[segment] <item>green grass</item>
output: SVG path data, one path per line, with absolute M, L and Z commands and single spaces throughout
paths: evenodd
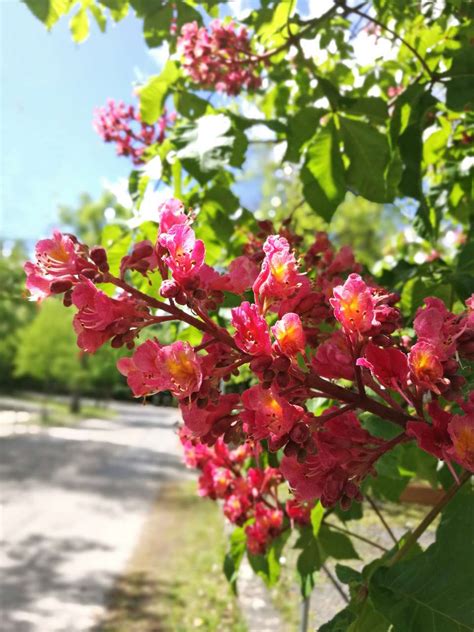
M 194 630 L 209 632 L 245 632 L 246 627 L 241 618 L 236 600 L 229 588 L 222 572 L 222 562 L 225 549 L 225 540 L 220 510 L 214 503 L 197 497 L 195 483 L 165 485 L 145 526 L 136 549 L 127 569 L 109 596 L 107 616 L 97 627 L 95 632 L 188 632 Z

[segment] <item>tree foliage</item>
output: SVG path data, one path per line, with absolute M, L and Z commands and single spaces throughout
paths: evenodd
M 261 246 L 268 224 L 259 222 L 241 201 L 241 184 L 256 145 L 269 146 L 278 169 L 290 174 L 284 199 L 272 211 L 280 222 L 279 231 L 294 238 L 289 226 L 300 230 L 303 245 L 313 237 L 316 226 L 345 234 L 348 241 L 367 240 L 366 232 L 347 223 L 370 221 L 371 215 L 347 212 L 353 202 L 357 209 L 395 208 L 412 220 L 411 230 L 389 238 L 393 248 L 375 263 L 377 247 L 365 258 L 375 283 L 400 294 L 400 307 L 406 323 L 405 338 L 413 334 L 413 319 L 426 296 L 441 298 L 455 322 L 474 287 L 472 170 L 474 72 L 472 2 L 448 0 L 444 3 L 374 0 L 371 4 L 337 0 L 322 14 L 310 15 L 305 2 L 263 0 L 239 18 L 249 33 L 251 52 L 217 46 L 212 18 L 229 17 L 225 2 L 184 0 L 174 3 L 145 0 L 24 0 L 33 13 L 49 28 L 67 14 L 75 42 L 87 39 L 91 17 L 102 31 L 131 12 L 142 20 L 145 43 L 152 48 L 166 44 L 170 54 L 160 73 L 147 79 L 138 90 L 141 120 L 149 126 L 159 125 L 165 108 L 176 113 L 175 123 L 159 141 L 151 143 L 128 183 L 137 212 L 153 187 L 166 185 L 196 213 L 195 237 L 206 242 L 207 265 L 224 266 L 241 254 L 242 247 Z M 424 552 L 415 541 L 429 522 L 394 543 L 393 549 L 366 564 L 361 573 L 340 564 L 337 579 L 350 587 L 350 604 L 320 630 L 331 631 L 469 630 L 473 627 L 472 610 L 468 609 L 469 560 L 473 560 L 471 494 L 465 490 L 449 503 L 439 505 L 433 515 L 443 513 L 435 543 Z M 421 480 L 438 489 L 452 476 L 438 463 L 436 448 L 424 452 L 397 434 L 398 428 L 376 414 L 378 406 L 369 407 L 358 376 L 362 427 L 384 442 L 400 439 L 395 448 L 380 458 L 360 489 L 362 495 L 395 502 L 411 480 Z M 126 290 L 130 302 L 145 292 L 149 309 L 158 294 L 161 279 L 151 259 L 136 255 L 136 242 L 156 243 L 157 223 L 139 220 L 133 231 L 120 224 L 105 227 L 101 239 L 108 252 L 108 265 L 92 269 L 98 283 L 105 279 L 104 291 L 112 296 L 116 286 Z M 298 530 L 298 573 L 303 596 L 311 591 L 317 571 L 328 557 L 341 561 L 358 556 L 351 539 L 329 526 L 332 516 L 343 523 L 361 516 L 360 508 L 329 510 L 319 517 L 317 503 L 309 524 L 290 523 Z M 280 554 L 286 543 L 283 530 L 265 550 L 247 550 L 252 568 L 270 584 L 278 579 Z M 166 330 L 184 354 L 202 341 L 191 328 L 192 317 L 171 302 L 164 311 L 175 316 L 179 312 L 183 322 Z M 224 570 L 233 587 L 245 547 L 243 536 L 254 523 L 237 526 L 232 535 Z M 376 403 L 406 416 L 407 405 L 399 388 L 392 397 L 372 383 Z M 262 454 L 245 464 L 245 477 L 252 467 L 273 468 L 281 457 L 263 447 Z M 190 59 L 182 55 L 181 39 L 214 42 Z M 473 378 L 468 360 L 459 369 L 466 397 Z M 312 414 L 321 417 L 333 401 L 314 397 Z M 451 418 L 459 413 L 459 401 L 446 398 L 445 411 Z M 390 217 L 392 231 L 407 227 L 398 212 Z M 427 398 L 421 398 L 410 413 L 422 417 Z M 125 256 L 131 285 L 118 275 Z M 153 342 L 149 346 L 165 363 L 168 353 Z M 221 293 L 223 308 L 235 306 L 235 297 Z M 129 324 L 137 316 L 132 307 L 121 305 Z M 296 371 L 309 372 L 303 351 Z M 215 316 L 222 331 L 228 323 L 227 314 Z M 124 372 L 141 372 L 129 362 L 121 365 Z M 116 340 L 117 344 L 133 344 L 133 337 Z M 249 72 L 259 74 L 248 90 Z M 260 509 L 269 525 L 272 518 L 264 507 Z M 447 492 L 447 500 L 460 489 L 456 485 Z M 325 321 L 316 334 L 324 334 L 329 325 Z M 451 467 L 464 484 L 468 478 Z M 431 407 L 432 434 L 436 416 Z M 87 342 L 95 349 L 96 337 Z M 159 165 L 159 176 L 150 167 Z

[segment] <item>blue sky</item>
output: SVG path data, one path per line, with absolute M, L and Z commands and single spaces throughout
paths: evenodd
M 60 21 L 49 33 L 19 0 L 0 0 L 1 76 L 1 159 L 0 238 L 36 239 L 45 234 L 56 224 L 58 204 L 74 204 L 79 194 L 84 191 L 96 196 L 102 190 L 102 178 L 112 181 L 129 174 L 131 164 L 125 159 L 116 158 L 114 146 L 104 144 L 92 129 L 92 115 L 94 107 L 104 104 L 108 97 L 130 101 L 132 84 L 137 78 L 157 72 L 158 67 L 145 45 L 141 31 L 141 22 L 130 15 L 118 25 L 108 25 L 108 32 L 102 35 L 93 24 L 91 37 L 82 45 L 74 45 L 68 30 L 67 20 Z

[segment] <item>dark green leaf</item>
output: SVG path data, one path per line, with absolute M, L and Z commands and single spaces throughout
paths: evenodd
M 406 632 L 418 632 L 422 630 L 439 630 L 445 632 L 473 631 L 474 625 L 474 593 L 472 589 L 472 566 L 474 558 L 473 536 L 474 532 L 474 495 L 472 491 L 466 491 L 457 495 L 448 505 L 444 512 L 437 532 L 436 541 L 424 552 L 409 560 L 402 561 L 389 568 L 381 567 L 374 573 L 370 582 L 370 596 L 377 610 L 395 626 L 395 630 Z
M 454 55 L 453 60 L 449 74 L 451 78 L 446 83 L 447 92 L 446 97 L 446 101 L 448 108 L 460 112 L 474 107 L 474 50 L 472 43 L 464 46 Z
M 182 91 L 175 93 L 174 98 L 176 108 L 179 113 L 188 118 L 196 118 L 204 115 L 209 105 L 205 100 L 190 92 Z
M 318 544 L 315 538 L 311 527 L 307 526 L 301 528 L 299 537 L 294 547 L 302 550 L 298 557 L 296 567 L 297 575 L 299 580 L 301 593 L 303 597 L 309 596 L 314 588 L 314 575 L 316 571 L 320 569 L 323 562 Z
M 319 627 L 318 632 L 348 632 L 351 623 L 355 620 L 356 616 L 348 606 L 339 612 L 328 622 Z
M 143 25 L 143 30 L 146 43 L 150 47 L 159 47 L 165 39 L 169 36 L 170 30 L 170 25 L 173 14 L 173 8 L 171 4 L 165 4 L 164 6 L 158 7 L 154 12 L 145 14 Z
M 326 556 L 336 559 L 360 559 L 349 537 L 340 532 L 332 531 L 327 525 L 323 525 L 319 531 L 318 540 L 318 544 Z
M 244 529 L 241 527 L 235 527 L 229 539 L 229 550 L 224 559 L 224 563 L 223 567 L 224 573 L 231 586 L 233 591 L 237 592 L 237 581 L 238 571 L 245 552 L 246 544 L 246 537 Z
M 312 137 L 320 124 L 320 120 L 326 111 L 319 108 L 307 107 L 297 111 L 296 114 L 289 119 L 288 124 L 287 140 L 288 144 L 285 158 L 292 162 L 298 163 L 300 158 L 300 152 L 302 145 Z

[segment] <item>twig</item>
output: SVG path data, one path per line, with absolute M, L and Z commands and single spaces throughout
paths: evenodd
M 340 585 L 329 569 L 326 564 L 322 564 L 322 568 L 325 573 L 333 585 L 347 604 L 350 600 Z
M 425 517 L 407 539 L 404 544 L 391 559 L 387 565 L 392 566 L 402 559 L 412 547 L 437 516 L 464 484 L 468 481 L 471 476 L 470 472 L 465 471 L 463 475 L 461 476 L 459 484 L 455 483 Z
M 377 25 L 384 30 L 391 34 L 410 50 L 420 62 L 426 72 L 432 80 L 436 80 L 436 74 L 432 72 L 424 58 L 420 54 L 418 51 L 401 36 L 389 27 L 375 18 L 363 12 L 358 8 L 345 7 L 348 13 L 353 13 Z
M 375 502 L 370 496 L 366 494 L 365 497 L 378 517 L 385 528 L 394 543 L 397 544 L 398 541 L 392 530 L 386 521 L 380 510 L 377 506 Z
M 342 406 L 336 410 L 329 413 L 323 414 L 318 416 L 314 416 L 314 419 L 311 426 L 314 426 L 314 429 L 317 429 L 323 424 L 327 421 L 340 415 L 349 410 L 353 410 L 357 406 L 354 404 L 347 404 Z
M 331 523 L 325 522 L 326 526 L 334 529 L 351 536 L 385 552 L 388 552 L 389 549 L 365 537 L 353 532 L 346 529 L 338 526 Z

